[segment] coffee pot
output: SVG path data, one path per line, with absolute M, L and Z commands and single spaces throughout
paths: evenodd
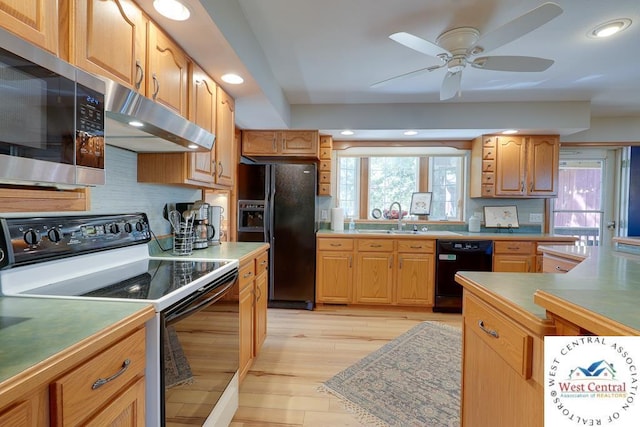
M 208 217 L 208 225 L 210 225 L 212 233 L 209 239 L 209 245 L 211 246 L 220 244 L 220 240 L 222 236 L 222 228 L 221 228 L 223 216 L 224 209 L 220 206 L 209 206 Z
M 191 208 L 195 215 L 194 222 L 194 232 L 195 236 L 194 243 L 194 249 L 206 249 L 209 245 L 209 241 L 213 235 L 213 228 L 208 223 L 210 205 L 206 202 L 196 201 Z

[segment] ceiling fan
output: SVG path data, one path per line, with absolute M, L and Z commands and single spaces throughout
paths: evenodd
M 482 36 L 477 29 L 470 27 L 455 28 L 442 33 L 433 43 L 406 32 L 398 32 L 388 36 L 394 41 L 421 53 L 441 59 L 441 64 L 416 70 L 375 83 L 370 87 L 376 87 L 398 79 L 402 79 L 446 67 L 447 71 L 440 90 L 440 100 L 446 100 L 454 97 L 460 90 L 462 71 L 468 65 L 474 68 L 500 71 L 523 72 L 543 72 L 553 64 L 553 60 L 535 57 L 523 56 L 476 56 L 482 53 L 492 50 L 515 40 L 547 23 L 562 13 L 562 8 L 556 4 L 551 2 L 545 3 L 496 29 Z

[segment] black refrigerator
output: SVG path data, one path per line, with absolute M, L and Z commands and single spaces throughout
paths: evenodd
M 272 163 L 268 164 L 240 164 L 238 179 L 238 242 L 257 242 L 262 241 L 270 243 L 269 260 L 269 290 L 268 307 L 313 309 L 315 302 L 315 265 L 316 253 L 315 235 L 317 228 L 315 217 L 316 205 L 316 165 L 312 163 Z

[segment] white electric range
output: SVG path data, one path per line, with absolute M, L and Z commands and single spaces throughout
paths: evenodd
M 148 220 L 144 213 L 129 214 L 12 218 L 0 218 L 0 289 L 3 295 L 23 297 L 135 301 L 151 303 L 157 315 L 147 323 L 146 426 L 160 426 L 173 421 L 183 421 L 180 414 L 167 414 L 165 402 L 171 397 L 172 390 L 167 383 L 174 381 L 166 378 L 166 353 L 176 350 L 168 346 L 168 331 L 175 337 L 178 323 L 187 324 L 189 317 L 202 316 L 210 325 L 208 333 L 225 337 L 225 351 L 211 350 L 208 356 L 220 369 L 214 373 L 216 383 L 227 384 L 222 390 L 211 391 L 215 396 L 207 400 L 213 401 L 207 417 L 194 421 L 203 425 L 227 425 L 237 407 L 237 384 L 238 354 L 234 347 L 239 349 L 238 303 L 229 297 L 238 275 L 238 261 L 172 257 L 149 257 L 147 245 L 151 238 Z M 198 372 L 191 372 L 190 382 L 173 387 L 198 387 L 212 378 L 205 378 Z M 188 356 L 186 349 L 178 348 L 182 357 Z

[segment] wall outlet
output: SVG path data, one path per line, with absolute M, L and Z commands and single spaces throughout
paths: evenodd
M 321 220 L 326 221 L 328 220 L 329 216 L 329 211 L 325 209 L 321 210 Z
M 532 223 L 542 223 L 543 219 L 543 214 L 539 213 L 530 213 L 529 216 L 529 222 Z

